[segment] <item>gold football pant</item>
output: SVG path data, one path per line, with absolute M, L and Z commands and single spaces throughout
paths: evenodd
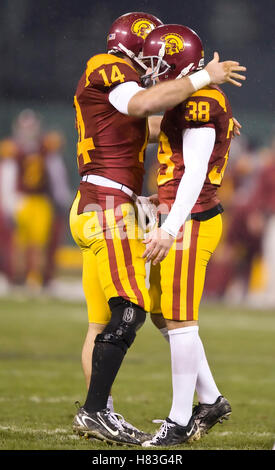
M 15 235 L 15 240 L 20 246 L 25 247 L 31 245 L 37 246 L 42 248 L 46 246 L 49 241 L 53 218 L 53 208 L 47 196 L 41 195 L 24 195 L 20 200 L 20 204 L 16 210 L 15 217 L 16 226 Z
M 70 213 L 70 227 L 73 238 L 82 251 L 83 259 L 83 288 L 87 304 L 89 322 L 107 324 L 110 319 L 110 311 L 108 303 L 109 298 L 120 296 L 138 305 L 148 312 L 150 307 L 149 294 L 145 282 L 146 275 L 145 262 L 142 257 L 144 249 L 135 214 L 134 206 L 130 203 L 124 203 L 113 209 L 108 209 L 100 212 L 94 211 L 77 214 L 78 205 L 80 197 L 78 192 Z
M 198 316 L 199 308 L 204 286 L 207 265 L 219 242 L 222 232 L 222 218 L 220 214 L 206 221 L 190 220 L 186 222 L 181 231 L 180 236 L 173 244 L 167 256 L 160 264 L 160 270 L 152 265 L 150 278 L 151 310 L 152 313 L 158 313 L 162 312 L 164 318 L 171 320 L 188 321 L 198 321 Z

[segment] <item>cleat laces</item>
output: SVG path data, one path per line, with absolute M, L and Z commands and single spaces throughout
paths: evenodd
M 123 432 L 124 430 L 122 425 L 122 421 L 118 418 L 121 417 L 125 423 L 125 419 L 122 416 L 117 413 L 113 413 L 108 409 L 107 408 L 107 412 L 108 418 L 109 418 L 111 423 L 115 425 L 119 430 Z
M 128 423 L 122 415 L 118 413 L 113 413 L 115 416 L 119 421 L 123 428 L 129 429 L 129 430 L 133 431 L 137 431 L 139 430 L 132 425 L 133 424 Z
M 165 439 L 167 435 L 168 429 L 175 426 L 175 424 L 174 423 L 170 423 L 165 420 L 161 420 L 155 419 L 157 420 L 153 420 L 153 423 L 162 423 L 162 424 L 159 430 L 154 436 L 151 441 L 153 443 L 157 443 L 159 439 Z

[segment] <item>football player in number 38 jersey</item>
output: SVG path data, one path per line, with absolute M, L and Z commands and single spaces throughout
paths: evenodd
M 161 298 L 155 298 L 152 311 L 159 315 L 152 315 L 153 323 L 160 324 L 160 311 L 165 319 L 171 351 L 173 394 L 172 406 L 169 415 L 153 438 L 143 443 L 144 447 L 178 445 L 184 442 L 200 438 L 204 434 L 215 424 L 230 415 L 231 409 L 229 402 L 221 395 L 210 371 L 201 340 L 198 333 L 198 311 L 203 289 L 207 264 L 219 241 L 222 231 L 222 221 L 221 214 L 223 210 L 217 195 L 217 189 L 221 185 L 228 158 L 233 128 L 233 121 L 231 107 L 225 93 L 217 86 L 209 85 L 195 92 L 186 100 L 164 114 L 159 139 L 158 157 L 160 164 L 158 176 L 159 227 L 149 234 L 144 255 L 148 260 L 152 260 L 151 285 L 152 292 L 157 293 L 161 292 Z M 203 52 L 202 42 L 196 33 L 185 26 L 173 25 L 165 25 L 157 28 L 146 38 L 143 50 L 145 60 L 149 60 L 152 67 L 152 76 L 161 80 L 176 78 L 182 74 L 188 74 L 200 69 Z M 160 261 L 160 283 L 161 289 L 156 286 L 157 278 L 154 274 L 154 267 Z M 199 405 L 192 409 L 195 389 L 198 395 Z
M 172 108 L 182 102 L 195 91 L 210 83 L 222 83 L 226 80 L 239 85 L 235 78 L 244 78 L 237 73 L 246 69 L 233 61 L 220 63 L 217 54 L 204 70 L 198 71 L 191 78 L 183 77 L 144 90 L 141 79 L 147 69 L 139 57 L 146 36 L 162 23 L 155 17 L 145 13 L 129 13 L 117 19 L 113 24 L 108 35 L 107 54 L 99 54 L 90 59 L 77 87 L 74 100 L 78 133 L 77 158 L 81 182 L 70 213 L 70 223 L 72 234 L 83 253 L 83 286 L 88 308 L 89 327 L 83 350 L 83 364 L 88 386 L 86 401 L 74 418 L 73 427 L 77 433 L 90 435 L 104 440 L 136 445 L 147 437 L 111 410 L 108 401 L 110 391 L 125 354 L 133 342 L 137 331 L 141 327 L 150 308 L 150 298 L 145 282 L 145 261 L 142 256 L 144 250 L 136 216 L 135 200 L 141 193 L 144 168 L 144 155 L 147 142 L 159 133 L 160 116 L 149 116 Z M 87 357 L 92 362 L 88 366 Z

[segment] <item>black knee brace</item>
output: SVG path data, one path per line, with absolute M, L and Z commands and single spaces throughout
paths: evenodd
M 126 353 L 127 349 L 130 347 L 134 340 L 136 335 L 136 331 L 143 325 L 146 317 L 146 313 L 144 309 L 121 297 L 114 297 L 109 300 L 109 305 L 112 313 L 110 321 L 101 334 L 96 335 L 95 342 L 99 342 L 110 343 L 118 346 Z

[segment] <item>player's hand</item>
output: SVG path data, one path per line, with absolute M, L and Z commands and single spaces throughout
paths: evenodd
M 238 121 L 237 119 L 233 117 L 233 121 L 234 125 L 233 128 L 233 132 L 232 136 L 233 138 L 237 136 L 240 136 L 240 130 L 242 127 L 242 126 Z
M 227 82 L 239 87 L 242 85 L 239 80 L 245 80 L 247 77 L 239 73 L 246 71 L 246 67 L 239 65 L 239 62 L 235 61 L 229 61 L 219 62 L 219 56 L 218 52 L 214 52 L 214 56 L 212 60 L 207 64 L 205 68 L 210 75 L 211 83 L 216 84 L 221 84 Z
M 153 204 L 156 206 L 160 205 L 159 204 L 158 194 L 156 194 L 158 193 L 154 194 L 148 197 L 148 200 Z
M 152 264 L 155 265 L 163 260 L 167 255 L 175 239 L 170 235 L 166 232 L 160 228 L 157 228 L 153 230 L 143 242 L 146 246 L 146 249 L 143 255 L 143 258 L 146 258 L 147 262 L 152 261 Z

